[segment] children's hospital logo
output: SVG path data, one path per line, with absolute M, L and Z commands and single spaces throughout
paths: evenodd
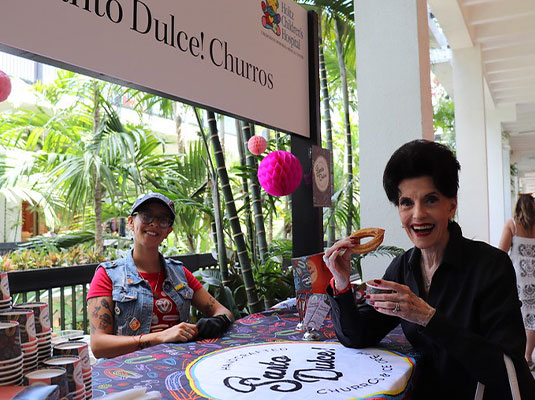
M 278 0 L 266 0 L 261 2 L 261 6 L 263 13 L 261 20 L 262 20 L 262 26 L 267 29 L 272 30 L 277 36 L 281 36 L 281 30 L 280 26 L 281 18 L 278 12 L 279 4 Z
M 273 32 L 278 37 L 275 42 L 296 54 L 296 50 L 301 51 L 301 42 L 304 38 L 304 31 L 302 25 L 306 23 L 306 18 L 304 21 L 302 14 L 299 9 L 299 5 L 294 4 L 293 1 L 289 3 L 281 0 L 261 0 L 261 7 L 263 14 L 261 18 L 263 27 Z M 263 33 L 264 36 L 271 35 L 267 33 Z

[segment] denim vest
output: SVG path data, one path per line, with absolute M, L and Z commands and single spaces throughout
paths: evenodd
M 106 262 L 99 264 L 104 268 L 112 282 L 112 299 L 114 303 L 114 334 L 124 336 L 130 336 L 150 333 L 153 310 L 153 294 L 149 283 L 139 275 L 130 251 L 127 257 L 111 262 Z M 182 262 L 171 259 L 164 259 L 160 253 L 160 264 L 165 267 L 166 276 L 163 285 L 163 291 L 177 306 L 181 322 L 189 322 L 190 304 L 194 291 L 188 286 Z

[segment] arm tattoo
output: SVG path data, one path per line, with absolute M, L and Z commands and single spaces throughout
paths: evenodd
M 107 330 L 108 327 L 112 324 L 112 320 L 110 315 L 108 314 L 103 314 L 99 316 L 99 329 L 103 330 Z
M 100 330 L 108 332 L 113 323 L 113 319 L 112 315 L 111 307 L 107 299 L 104 298 L 100 298 L 100 305 L 95 304 L 98 298 L 93 298 L 88 300 L 88 306 L 90 313 L 90 328 L 93 333 Z M 97 323 L 99 325 L 94 325 Z
M 91 317 L 93 316 L 93 310 L 91 310 L 94 298 L 91 298 L 87 301 L 88 305 L 88 311 L 90 312 L 90 316 L 89 320 L 90 324 L 90 332 L 96 332 L 96 328 Z
M 205 307 L 205 314 L 208 315 L 212 315 L 214 307 L 215 307 L 216 303 L 215 299 L 212 297 L 211 296 L 208 303 Z
M 114 314 L 112 312 L 111 307 L 107 300 L 103 298 L 102 300 L 101 298 L 101 303 L 102 307 L 106 308 L 110 313 L 110 314 Z

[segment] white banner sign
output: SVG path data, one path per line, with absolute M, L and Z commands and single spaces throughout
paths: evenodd
M 0 49 L 5 51 L 94 75 L 108 76 L 110 80 L 195 104 L 204 105 L 224 113 L 237 116 L 287 132 L 310 137 L 309 114 L 307 12 L 292 0 L 236 0 L 228 1 L 194 0 L 2 0 L 0 7 Z
M 413 370 L 413 360 L 388 351 L 373 348 L 361 349 L 353 349 L 345 347 L 339 343 L 327 342 L 279 342 L 247 345 L 217 351 L 198 358 L 187 367 L 186 374 L 194 391 L 201 396 L 213 399 L 256 399 L 315 399 L 342 400 L 368 398 L 373 395 L 389 395 L 389 399 L 402 398 L 408 386 Z

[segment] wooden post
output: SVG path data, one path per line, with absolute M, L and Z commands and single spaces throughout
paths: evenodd
M 319 70 L 318 15 L 312 11 L 308 11 L 308 39 L 309 61 L 309 98 L 310 120 L 310 139 L 292 134 L 291 141 L 292 153 L 298 158 L 303 168 L 304 178 L 301 184 L 291 196 L 292 206 L 292 231 L 293 257 L 297 257 L 317 253 L 323 251 L 323 207 L 314 207 L 312 191 L 312 162 L 311 155 L 312 145 L 321 146 L 320 95 Z

